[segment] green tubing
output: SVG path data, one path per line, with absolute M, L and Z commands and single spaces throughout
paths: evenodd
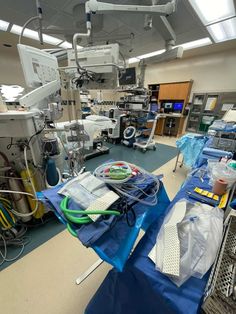
M 67 228 L 69 232 L 72 236 L 77 237 L 77 233 L 73 230 L 69 223 L 67 223 Z
M 68 197 L 66 197 L 61 201 L 60 206 L 60 207 L 63 213 L 68 220 L 73 223 L 78 224 L 84 224 L 91 223 L 92 221 L 92 219 L 87 215 L 95 214 L 95 215 L 99 214 L 104 215 L 116 215 L 116 216 L 120 215 L 120 212 L 119 211 L 111 210 L 101 211 L 103 210 L 85 210 L 87 211 L 81 210 L 76 210 L 68 209 L 68 203 L 70 198 Z M 76 217 L 73 215 L 78 215 L 78 214 L 82 215 L 86 215 L 86 217 Z M 72 230 L 70 226 L 70 230 L 68 229 L 71 234 L 71 232 Z

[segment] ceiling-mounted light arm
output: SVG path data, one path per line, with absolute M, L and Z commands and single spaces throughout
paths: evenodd
M 73 39 L 73 46 L 75 54 L 75 61 L 77 66 L 80 71 L 85 71 L 85 69 L 81 67 L 78 60 L 78 56 L 77 43 L 79 38 L 86 37 L 90 37 L 91 33 L 91 12 L 86 9 L 86 23 L 87 33 L 78 33 L 74 34 Z
M 160 18 L 161 24 L 158 29 L 164 39 L 167 41 L 171 40 L 174 41 L 173 47 L 175 45 L 176 39 L 176 35 L 172 27 L 169 22 L 165 16 L 161 16 Z
M 144 88 L 145 75 L 146 71 L 147 63 L 146 65 L 145 59 L 144 59 L 140 61 L 138 66 L 140 69 L 140 73 L 138 79 L 138 87 L 140 88 Z
M 42 9 L 39 0 L 36 0 L 36 4 L 37 10 L 38 15 L 34 16 L 27 20 L 25 24 L 23 25 L 20 36 L 19 37 L 19 44 L 21 44 L 21 41 L 25 30 L 28 25 L 32 22 L 36 20 L 40 21 L 39 22 L 39 29 L 38 31 L 40 43 L 43 45 L 42 25 Z
M 175 12 L 176 8 L 176 0 L 173 0 L 163 5 L 151 5 L 147 6 L 141 5 L 123 5 L 100 2 L 96 0 L 90 0 L 85 3 L 86 11 L 86 12 L 90 12 L 94 14 L 99 13 L 112 12 L 117 11 L 134 12 L 149 13 L 153 13 L 161 15 L 169 15 Z
M 36 5 L 38 14 L 39 22 L 39 27 L 38 31 L 39 39 L 42 46 L 43 44 L 43 40 L 42 25 L 42 21 L 43 17 L 42 14 L 42 10 L 41 5 L 39 0 L 36 0 Z

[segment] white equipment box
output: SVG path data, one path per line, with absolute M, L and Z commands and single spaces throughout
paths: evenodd
M 19 138 L 30 137 L 37 132 L 34 122 L 33 117 L 36 114 L 33 112 L 19 111 L 11 110 L 13 111 L 8 111 L 4 113 L 0 113 L 0 136 L 3 137 L 8 137 Z
M 105 45 L 86 47 L 78 50 L 78 59 L 80 66 L 86 69 L 96 73 L 112 73 L 119 64 L 119 44 L 108 44 L 110 45 Z M 76 66 L 75 59 L 74 50 L 68 50 L 68 66 Z M 115 64 L 113 65 L 107 65 L 109 64 Z

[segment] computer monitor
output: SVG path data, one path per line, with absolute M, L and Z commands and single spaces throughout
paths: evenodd
M 171 110 L 173 106 L 173 104 L 168 102 L 166 103 L 164 103 L 164 109 L 167 109 Z
M 175 102 L 173 106 L 173 110 L 176 111 L 182 112 L 184 103 L 182 102 Z
M 136 68 L 134 67 L 130 68 L 127 68 L 123 74 L 122 74 L 120 79 L 119 80 L 119 84 L 120 86 L 129 85 L 136 85 Z
M 60 88 L 60 78 L 58 70 L 58 65 L 57 58 L 49 53 L 33 47 L 19 44 L 17 46 L 24 75 L 26 83 L 28 87 L 34 88 L 34 90 L 25 95 L 19 99 L 20 104 L 24 107 L 30 108 L 35 107 L 42 108 L 48 105 L 45 100 L 51 95 L 55 94 Z
M 17 46 L 24 75 L 25 81 L 28 87 L 36 88 L 40 86 L 44 85 L 55 80 L 59 80 L 58 63 L 57 58 L 49 53 L 33 47 L 19 44 Z
M 150 107 L 150 111 L 155 112 L 159 111 L 158 110 L 158 104 L 156 103 L 151 103 Z

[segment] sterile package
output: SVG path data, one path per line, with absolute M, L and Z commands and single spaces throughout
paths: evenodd
M 178 286 L 180 286 L 192 276 L 198 278 L 202 278 L 214 262 L 216 255 L 222 239 L 223 229 L 223 211 L 216 207 L 214 208 L 208 205 L 199 203 L 191 203 L 183 199 L 176 203 L 166 218 L 158 234 L 156 244 L 149 254 L 149 256 L 156 265 L 156 269 L 164 273 Z M 174 276 L 173 273 L 166 273 L 165 256 L 165 249 L 171 250 L 171 244 L 166 247 L 165 238 L 165 227 L 175 214 L 175 211 L 180 211 L 180 206 L 186 208 L 186 213 L 182 221 L 177 224 L 179 246 L 179 274 Z M 168 252 L 172 257 L 172 261 L 178 262 L 176 258 L 176 252 L 172 251 Z M 177 240 L 172 239 L 172 243 Z
M 104 182 L 99 179 L 95 177 L 89 172 L 84 172 L 86 173 L 81 174 L 64 185 L 58 192 L 60 194 L 71 197 L 75 202 L 79 204 L 81 208 L 86 209 L 94 202 L 96 201 L 96 199 L 110 192 L 109 188 L 104 184 Z

